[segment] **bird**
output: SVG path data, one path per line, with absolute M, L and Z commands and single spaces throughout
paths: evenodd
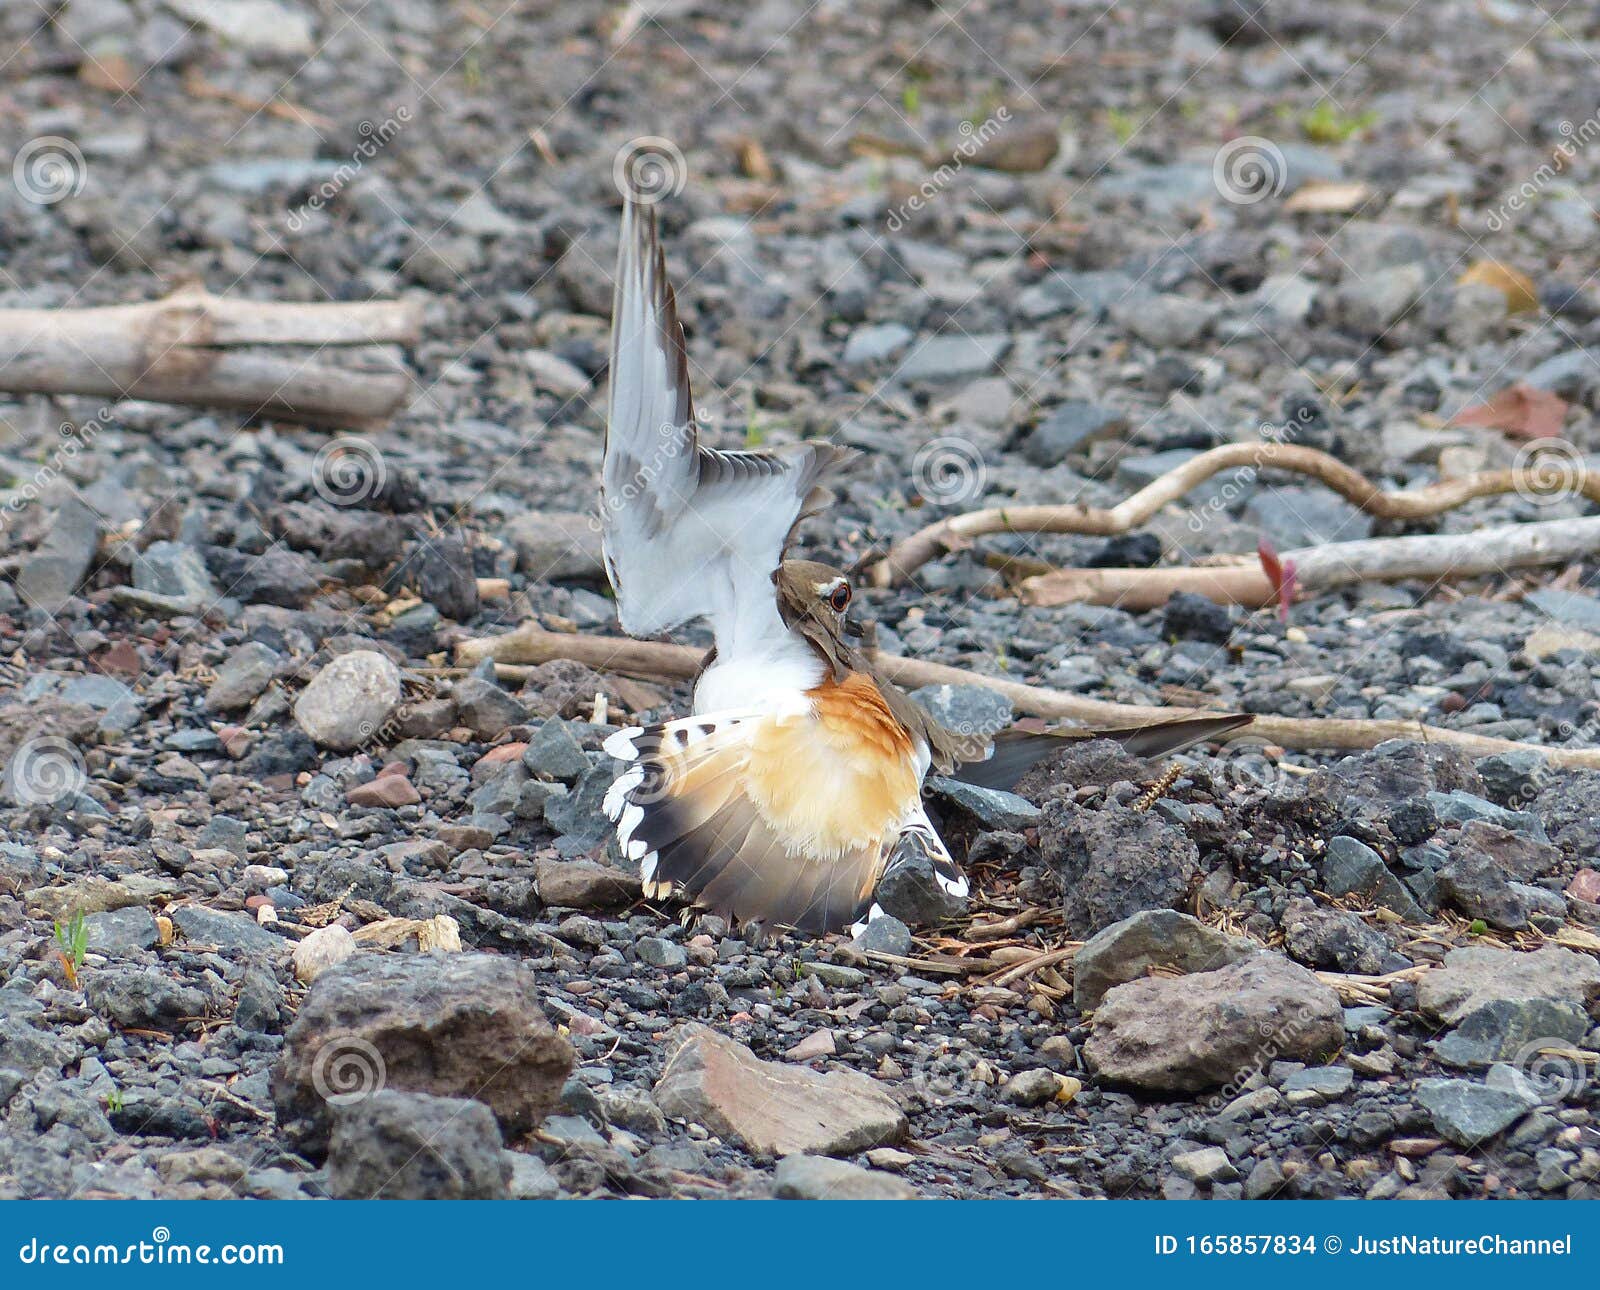
M 757 934 L 776 928 L 813 936 L 857 926 L 877 912 L 872 896 L 889 867 L 925 858 L 946 894 L 965 898 L 969 883 L 925 810 L 921 788 L 929 772 L 954 772 L 983 787 L 1006 787 L 1064 740 L 1109 737 L 1148 757 L 1226 733 L 1251 720 L 1242 713 L 1184 719 L 1119 730 L 1002 731 L 990 739 L 949 730 L 884 676 L 850 611 L 854 592 L 847 574 L 822 562 L 789 557 L 800 521 L 829 505 L 829 483 L 855 454 L 822 440 L 759 451 L 721 451 L 700 443 L 690 386 L 686 347 L 653 206 L 625 198 L 614 289 L 609 400 L 600 494 L 603 560 L 624 632 L 645 637 L 703 618 L 715 642 L 695 685 L 690 716 L 617 730 L 602 745 L 622 766 L 601 804 L 624 858 L 638 863 L 646 898 L 680 900 Z

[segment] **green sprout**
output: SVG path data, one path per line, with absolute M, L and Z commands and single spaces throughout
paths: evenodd
M 1323 144 L 1343 143 L 1358 133 L 1367 129 L 1377 121 L 1379 115 L 1373 111 L 1355 114 L 1345 112 L 1329 99 L 1322 99 L 1311 109 L 1300 116 L 1298 122 L 1300 130 L 1311 141 Z
M 65 926 L 59 921 L 54 922 L 54 934 L 58 947 L 58 952 L 70 986 L 77 989 L 79 972 L 85 960 L 87 952 L 87 929 L 83 913 L 79 911 L 74 914 Z

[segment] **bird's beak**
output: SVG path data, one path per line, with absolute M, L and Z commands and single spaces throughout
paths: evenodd
M 849 638 L 859 640 L 864 638 L 866 634 L 866 629 L 864 625 L 853 620 L 844 620 L 841 625 L 842 633 Z

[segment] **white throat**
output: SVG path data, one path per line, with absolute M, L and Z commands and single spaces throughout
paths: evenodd
M 821 683 L 827 673 L 824 665 L 804 638 L 784 626 L 773 596 L 728 596 L 708 615 L 716 644 L 716 658 L 697 683 L 692 710 L 696 715 L 732 709 L 792 707 L 799 695 Z

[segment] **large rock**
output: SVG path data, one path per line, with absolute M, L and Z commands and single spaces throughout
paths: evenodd
M 1484 1005 L 1498 999 L 1550 999 L 1584 1005 L 1600 993 L 1600 963 L 1590 956 L 1551 945 L 1526 953 L 1484 946 L 1472 946 L 1451 950 L 1441 967 L 1425 974 L 1418 982 L 1418 1004 L 1423 1012 L 1454 1025 Z
M 13 579 L 16 590 L 29 606 L 50 614 L 59 612 L 89 572 L 98 547 L 98 517 L 94 511 L 74 493 L 66 496 L 59 505 L 42 542 L 24 558 Z
M 654 1090 L 655 1100 L 664 1114 L 698 1123 L 721 1136 L 741 1141 L 754 1155 L 766 1157 L 794 1154 L 843 1155 L 899 1140 L 908 1128 L 906 1118 L 890 1095 L 869 1077 L 850 1071 L 817 1072 L 805 1067 L 762 1061 L 746 1047 L 697 1023 L 685 1026 Z
M 543 512 L 535 510 L 519 515 L 506 525 L 506 536 L 516 551 L 519 570 L 539 580 L 605 577 L 599 526 L 590 514 Z
M 1230 936 L 1207 926 L 1191 916 L 1172 910 L 1144 911 L 1100 931 L 1081 948 L 1073 961 L 1075 1006 L 1084 1011 L 1096 1007 L 1110 988 L 1145 977 L 1151 968 L 1170 968 L 1185 973 L 1206 972 L 1240 961 L 1257 952 L 1258 947 L 1247 939 Z
M 1048 803 L 1039 826 L 1039 846 L 1044 859 L 1058 871 L 1062 880 L 1067 931 L 1073 936 L 1087 937 L 1140 911 L 1174 907 L 1182 901 L 1196 872 L 1197 850 L 1191 839 L 1156 814 L 1116 806 L 1090 811 L 1061 800 Z
M 382 956 L 360 954 L 318 975 L 286 1036 L 284 1049 L 272 1072 L 272 1089 L 281 1126 L 299 1149 L 317 1155 L 326 1149 L 335 1106 L 349 1105 L 383 1087 L 448 1097 L 469 1096 L 489 1106 L 509 1139 L 531 1130 L 556 1104 L 574 1058 L 570 1044 L 554 1031 L 539 1006 L 535 974 L 515 960 L 484 954 Z
M 328 1156 L 328 1191 L 335 1199 L 396 1199 L 445 1200 L 510 1198 L 511 1165 L 502 1149 L 501 1133 L 492 1112 L 480 1102 L 384 1089 L 336 1111 Z
M 1338 1050 L 1343 1040 L 1343 1014 L 1337 994 L 1305 969 L 1276 954 L 1262 953 L 1218 970 L 1176 978 L 1145 978 L 1115 987 L 1106 994 L 1094 1016 L 1091 1035 L 1083 1050 L 1089 1065 L 1107 1081 L 1156 1092 L 1190 1092 L 1227 1083 L 1244 1072 L 1265 1067 L 1275 1060 L 1317 1061 Z
M 1458 1146 L 1471 1149 L 1492 1138 L 1520 1119 L 1538 1099 L 1515 1087 L 1494 1087 L 1462 1079 L 1425 1079 L 1417 1085 L 1417 1099 L 1441 1135 Z
M 779 1160 L 774 1177 L 773 1195 L 778 1199 L 869 1200 L 894 1200 L 915 1199 L 919 1196 L 915 1187 L 891 1174 L 820 1156 L 792 1155 Z
M 1458 1027 L 1435 1044 L 1435 1053 L 1441 1062 L 1456 1067 L 1488 1067 L 1500 1061 L 1526 1062 L 1539 1048 L 1568 1047 L 1583 1039 L 1590 1025 L 1586 1011 L 1575 1003 L 1544 999 L 1499 999 L 1486 1002 L 1463 1017 Z
M 341 751 L 349 751 L 374 740 L 402 700 L 401 677 L 398 667 L 385 655 L 375 650 L 353 650 L 334 659 L 320 670 L 294 704 L 294 715 L 301 729 L 320 746 Z
M 1437 818 L 1427 794 L 1457 791 L 1480 794 L 1485 786 L 1468 758 L 1458 750 L 1443 745 L 1394 740 L 1324 767 L 1302 781 L 1301 792 L 1307 801 L 1319 806 L 1330 822 L 1329 834 L 1345 833 L 1383 851 L 1424 841 L 1436 826 Z
M 248 707 L 270 683 L 282 659 L 277 652 L 265 644 L 257 641 L 249 641 L 234 650 L 219 668 L 205 698 L 204 707 L 209 713 L 227 713 Z

